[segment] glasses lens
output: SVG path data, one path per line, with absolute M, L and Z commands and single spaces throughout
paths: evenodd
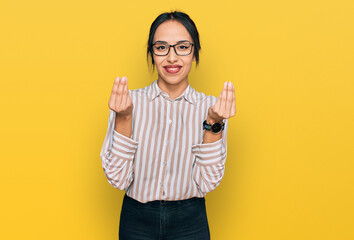
M 155 43 L 157 44 L 153 45 L 153 52 L 157 55 L 166 55 L 168 53 L 169 47 L 167 44 L 161 43 Z
M 176 45 L 176 51 L 178 55 L 188 55 L 190 54 L 192 50 L 192 46 L 191 43 L 187 42 L 183 43 L 180 43 Z

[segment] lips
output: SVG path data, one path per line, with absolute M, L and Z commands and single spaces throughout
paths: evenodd
M 169 73 L 177 73 L 181 70 L 182 66 L 178 65 L 168 65 L 164 66 L 164 69 Z

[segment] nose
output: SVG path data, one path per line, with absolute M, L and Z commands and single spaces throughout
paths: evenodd
M 173 47 L 171 47 L 168 55 L 167 56 L 167 61 L 171 63 L 173 63 L 177 61 L 178 60 L 178 56 L 175 52 Z

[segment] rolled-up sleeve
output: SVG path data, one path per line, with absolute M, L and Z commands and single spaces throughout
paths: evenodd
M 215 142 L 211 143 L 204 143 L 196 144 L 192 146 L 192 153 L 194 154 L 195 160 L 192 172 L 193 178 L 197 185 L 200 192 L 204 195 L 209 192 L 213 191 L 220 183 L 224 175 L 225 171 L 225 165 L 227 154 L 227 128 L 228 120 L 226 120 L 222 138 Z
M 116 113 L 112 110 L 110 110 L 108 128 L 101 151 L 100 155 L 102 162 L 102 166 L 106 177 L 108 181 L 112 186 L 121 190 L 127 189 L 133 180 L 134 176 L 133 166 L 135 153 L 138 147 L 138 142 L 121 134 L 114 130 L 115 120 Z

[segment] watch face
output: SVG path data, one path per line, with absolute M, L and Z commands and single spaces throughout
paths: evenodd
M 222 129 L 222 124 L 217 122 L 213 124 L 211 129 L 213 133 L 219 133 Z

